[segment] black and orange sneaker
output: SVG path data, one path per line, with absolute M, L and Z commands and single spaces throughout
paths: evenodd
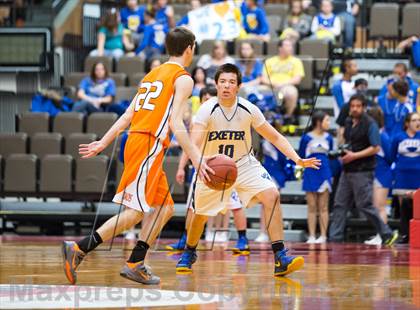
M 160 278 L 152 273 L 149 267 L 145 265 L 143 261 L 135 263 L 129 263 L 128 261 L 120 272 L 120 275 L 123 277 L 136 282 L 147 285 L 155 285 L 160 283 Z
M 64 267 L 64 271 L 67 278 L 71 284 L 75 284 L 77 280 L 77 275 L 76 270 L 79 265 L 82 261 L 86 254 L 80 250 L 76 242 L 72 241 L 64 241 L 62 247 L 63 259 Z
M 286 254 L 288 250 L 289 249 L 283 249 L 285 250 L 278 251 L 275 255 L 275 267 L 274 276 L 284 276 L 294 271 L 298 270 L 302 268 L 304 264 L 304 258 L 300 256 L 291 256 Z

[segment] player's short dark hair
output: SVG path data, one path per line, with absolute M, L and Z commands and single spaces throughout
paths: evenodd
M 237 82 L 239 86 L 242 82 L 242 75 L 239 69 L 236 65 L 228 63 L 225 63 L 218 68 L 215 75 L 215 81 L 217 85 L 219 78 L 222 73 L 232 73 L 236 74 L 237 78 Z
M 165 39 L 165 45 L 167 53 L 171 56 L 182 56 L 184 52 L 189 46 L 193 47 L 195 43 L 195 35 L 191 31 L 186 28 L 181 26 L 182 27 L 177 27 L 170 31 L 167 35 Z
M 367 113 L 375 120 L 378 125 L 379 128 L 382 128 L 384 125 L 384 114 L 382 110 L 379 106 L 375 106 L 367 110 Z
M 368 86 L 368 82 L 367 80 L 363 78 L 358 78 L 360 79 L 356 79 L 355 82 L 355 87 L 357 87 L 361 85 L 363 85 L 367 87 Z
M 208 94 L 213 97 L 217 96 L 217 89 L 212 85 L 207 85 L 201 89 L 199 94 L 200 102 L 204 96 Z
M 395 91 L 397 93 L 401 96 L 407 96 L 409 91 L 409 87 L 408 83 L 404 80 L 396 80 L 392 85 L 392 87 Z
M 348 102 L 349 107 L 351 106 L 351 102 L 355 100 L 361 101 L 363 106 L 366 107 L 367 105 L 367 100 L 365 96 L 361 94 L 355 94 L 351 96 Z

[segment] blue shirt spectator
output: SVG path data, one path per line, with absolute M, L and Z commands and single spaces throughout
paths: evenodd
M 156 0 L 152 1 L 153 5 L 153 9 L 155 13 L 155 18 L 156 22 L 161 24 L 169 28 L 171 28 L 175 26 L 174 13 L 172 6 L 168 5 L 167 4 L 167 0 Z
M 160 24 L 154 21 L 153 23 L 146 25 L 144 29 L 144 35 L 143 39 L 141 43 L 136 50 L 136 54 L 140 54 L 142 51 L 146 56 L 146 58 L 150 58 L 159 55 L 163 53 L 165 48 L 165 37 L 169 30 L 167 26 Z
M 380 107 L 384 115 L 384 126 L 385 130 L 388 135 L 391 135 L 395 117 L 394 114 L 394 109 L 397 103 L 396 99 L 391 97 L 389 93 L 387 93 L 387 94 L 379 96 L 378 99 L 378 104 Z
M 242 76 L 242 80 L 243 86 L 255 86 L 261 84 L 261 79 L 263 72 L 263 64 L 261 60 L 255 58 L 255 52 L 253 44 L 249 42 L 245 41 L 240 43 L 239 54 L 239 58 L 236 62 L 236 64 L 239 68 L 241 72 Z
M 132 0 L 127 2 L 127 7 L 122 8 L 120 12 L 121 22 L 123 24 L 124 28 L 131 30 L 132 32 L 139 33 L 143 32 L 145 23 L 144 18 L 145 7 L 143 6 L 139 6 L 137 5 L 137 0 L 133 0 L 136 4 L 134 7 L 128 7 L 129 3 L 133 1 Z
M 331 91 L 335 99 L 334 113 L 335 117 L 338 117 L 340 111 L 344 104 L 347 103 L 350 98 L 355 92 L 354 85 L 352 81 L 352 77 L 358 74 L 358 67 L 356 61 L 352 59 L 344 59 L 341 64 L 341 71 L 343 74 L 343 78 L 335 82 L 332 87 Z
M 243 26 L 245 30 L 248 34 L 259 35 L 257 36 L 263 35 L 267 35 L 269 32 L 269 27 L 265 12 L 263 8 L 258 6 L 256 0 L 247 0 L 245 6 L 244 4 L 241 8 L 243 22 Z

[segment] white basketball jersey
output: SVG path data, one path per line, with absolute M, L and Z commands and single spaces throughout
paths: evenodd
M 194 123 L 202 125 L 206 127 L 207 133 L 203 148 L 204 156 L 209 156 L 219 154 L 224 154 L 232 158 L 237 161 L 247 155 L 252 151 L 252 144 L 251 127 L 257 128 L 265 122 L 265 118 L 261 111 L 253 104 L 243 98 L 237 97 L 237 101 L 233 107 L 225 107 L 218 103 L 217 97 L 213 97 L 201 105 L 194 119 Z

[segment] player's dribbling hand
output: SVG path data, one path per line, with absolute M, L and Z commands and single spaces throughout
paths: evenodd
M 80 144 L 79 147 L 79 154 L 80 154 L 82 158 L 90 158 L 95 156 L 102 151 L 105 147 L 101 141 L 95 141 L 88 144 Z
M 201 180 L 203 181 L 208 180 L 206 181 L 211 181 L 209 174 L 215 174 L 214 170 L 210 168 L 207 164 L 208 160 L 209 160 L 216 156 L 210 156 L 212 157 L 207 157 L 203 158 L 203 159 L 197 170 L 198 171 L 198 175 L 200 179 Z
M 184 184 L 185 180 L 185 170 L 183 169 L 178 169 L 177 173 L 176 174 L 176 179 L 177 183 L 181 185 Z
M 298 165 L 304 168 L 312 168 L 318 170 L 321 165 L 321 161 L 315 157 L 313 157 L 306 159 L 302 159 L 298 160 L 297 165 Z

